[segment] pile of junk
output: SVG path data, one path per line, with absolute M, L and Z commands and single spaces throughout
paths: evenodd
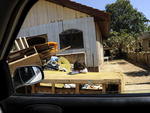
M 71 67 L 70 63 L 69 62 L 66 58 L 62 57 L 57 57 L 56 54 L 62 52 L 70 48 L 70 46 L 62 49 L 58 50 L 58 43 L 56 42 L 47 42 L 43 44 L 36 44 L 23 49 L 16 50 L 11 52 L 9 55 L 7 59 L 8 61 L 11 73 L 13 73 L 16 69 L 18 67 L 29 65 L 37 65 L 42 67 L 47 70 L 53 70 L 68 71 L 66 72 L 70 71 Z
M 51 56 L 51 58 L 43 65 L 43 69 L 45 70 L 60 71 L 66 72 L 70 72 L 72 67 L 70 63 L 66 58 L 62 57 L 55 56 Z
M 15 51 L 13 51 L 10 53 L 8 58 L 7 58 L 9 65 L 11 73 L 13 73 L 16 69 L 18 67 L 28 65 L 38 65 L 42 67 L 44 71 L 50 70 L 51 71 L 58 71 L 67 72 L 68 76 L 70 75 L 74 75 L 80 73 L 87 73 L 88 71 L 88 70 L 85 65 L 77 61 L 73 63 L 75 64 L 70 64 L 70 63 L 66 58 L 61 56 L 57 56 L 57 54 L 66 50 L 70 48 L 70 46 L 67 47 L 62 49 L 58 50 L 58 43 L 56 42 L 47 42 L 43 44 L 39 44 L 33 45 L 27 48 Z M 100 88 L 99 84 L 98 86 L 88 83 L 90 84 L 84 84 L 82 87 L 82 89 L 94 89 L 96 86 L 96 89 L 98 89 Z M 75 84 L 64 84 L 64 87 L 67 88 L 74 88 L 75 86 Z

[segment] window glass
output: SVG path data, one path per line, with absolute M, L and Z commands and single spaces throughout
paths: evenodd
M 146 13 L 146 11 L 140 10 L 140 7 L 147 7 L 145 3 L 138 0 L 136 5 L 133 1 L 125 0 L 116 0 L 108 1 L 104 0 L 96 1 L 86 1 L 82 2 L 81 0 L 66 0 L 62 2 L 62 0 L 52 1 L 54 0 L 39 0 L 30 10 L 15 40 L 11 51 L 7 59 L 13 80 L 18 82 L 14 83 L 16 89 L 16 93 L 29 94 L 33 93 L 62 94 L 117 94 L 140 93 L 150 93 L 150 75 L 149 71 L 150 59 L 150 54 L 149 50 L 150 44 L 149 40 L 150 36 L 150 29 L 149 18 Z M 42 80 L 42 76 L 41 70 L 44 74 L 44 79 Z M 94 5 L 89 4 L 93 2 Z

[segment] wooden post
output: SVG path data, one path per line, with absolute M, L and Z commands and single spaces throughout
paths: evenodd
M 80 94 L 80 84 L 76 84 L 75 92 L 76 94 Z
M 36 86 L 34 85 L 32 85 L 31 88 L 31 93 L 36 93 L 36 89 L 35 91 Z
M 125 82 L 124 84 L 124 79 L 121 79 L 123 80 L 119 82 L 118 87 L 118 93 L 122 93 L 124 90 Z
M 39 53 L 38 52 L 35 46 L 34 47 L 35 53 Z
M 29 48 L 28 41 L 27 43 L 26 37 L 23 37 L 26 44 L 27 48 Z
M 104 82 L 102 85 L 102 93 L 105 94 L 106 94 L 106 84 Z
M 25 48 L 25 47 L 21 37 L 19 37 L 19 39 L 23 48 L 24 50 Z
M 122 89 L 121 86 L 122 88 L 121 84 L 118 84 L 118 93 L 121 93 L 122 91 Z
M 55 83 L 52 83 L 52 94 L 55 94 Z
M 15 39 L 15 44 L 18 50 L 21 50 L 17 41 Z

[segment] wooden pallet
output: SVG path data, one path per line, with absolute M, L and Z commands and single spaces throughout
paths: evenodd
M 101 93 L 105 93 L 103 94 L 110 93 L 119 93 L 123 92 L 124 88 L 124 81 L 123 76 L 125 76 L 121 73 L 111 72 L 106 72 L 94 73 L 90 72 L 86 74 L 68 75 L 66 74 L 68 73 L 62 72 L 48 71 L 44 71 L 45 77 L 45 78 L 37 87 L 35 84 L 34 88 L 35 88 L 33 92 L 48 92 L 54 94 L 65 92 L 71 93 L 72 91 L 76 94 L 92 94 L 97 93 L 95 94 Z M 102 90 L 84 90 L 79 87 L 83 84 L 101 84 L 102 86 Z M 76 84 L 76 87 L 73 89 L 58 88 L 57 89 L 56 84 Z M 112 91 L 114 90 L 111 91 L 111 86 L 113 85 L 117 87 L 116 90 Z

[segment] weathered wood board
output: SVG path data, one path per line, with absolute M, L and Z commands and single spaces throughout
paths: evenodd
M 103 93 L 106 93 L 106 86 L 111 85 L 109 84 L 114 84 L 118 85 L 118 91 L 119 93 L 123 92 L 124 88 L 124 81 L 123 76 L 125 76 L 121 73 L 111 72 L 107 72 L 93 73 L 91 72 L 83 74 L 84 73 L 80 74 L 72 75 L 68 75 L 68 73 L 64 72 L 48 71 L 44 71 L 45 76 L 44 80 L 39 84 L 42 86 L 49 86 L 54 87 L 51 89 L 53 89 L 52 93 L 55 93 L 54 89 L 55 87 L 54 83 L 55 84 L 77 84 L 75 85 L 78 86 L 79 84 L 102 84 L 103 89 L 102 90 Z M 80 92 L 80 91 L 79 87 L 77 87 L 75 89 L 75 91 L 78 95 Z
M 38 53 L 36 53 L 34 54 L 23 58 L 10 63 L 9 64 L 10 70 L 12 74 L 13 74 L 17 67 L 26 66 L 30 65 L 33 66 L 38 66 L 36 65 L 42 66 L 42 63 L 40 57 Z
M 22 28 L 26 28 L 36 26 L 42 24 L 46 24 L 52 22 L 63 20 L 68 20 L 76 18 L 81 18 L 90 16 L 89 15 L 72 9 L 70 9 L 66 7 L 64 7 L 60 5 L 56 4 L 43 0 L 39 0 L 32 8 L 29 12 L 23 24 Z

